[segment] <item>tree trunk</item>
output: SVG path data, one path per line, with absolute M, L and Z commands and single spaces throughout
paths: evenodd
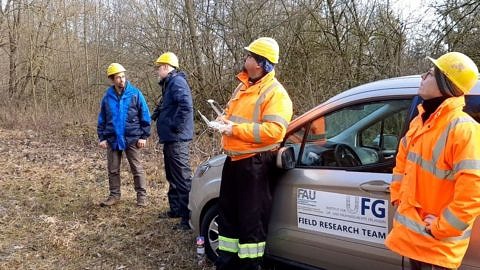
M 17 76 L 17 69 L 18 51 L 19 33 L 18 29 L 20 25 L 21 15 L 21 10 L 22 0 L 18 0 L 18 1 L 15 5 L 15 1 L 13 1 L 11 6 L 12 15 L 6 15 L 9 16 L 7 20 L 8 21 L 9 37 L 9 71 L 8 90 L 10 98 L 13 98 L 17 93 L 17 87 L 18 83 Z
M 204 77 L 203 70 L 201 67 L 201 52 L 199 48 L 198 41 L 198 37 L 196 34 L 196 23 L 193 4 L 193 0 L 185 0 L 185 5 L 188 21 L 187 21 L 192 45 L 193 49 L 193 55 L 194 63 L 196 74 L 195 74 L 199 82 L 200 88 L 203 88 L 204 82 Z M 201 91 L 203 89 L 197 89 Z
M 92 106 L 92 99 L 90 91 L 89 70 L 88 46 L 87 31 L 87 22 L 86 1 L 84 1 L 83 6 L 83 35 L 84 39 L 83 41 L 84 45 L 85 71 L 85 83 L 86 83 L 85 87 L 87 92 L 88 98 L 88 107 Z
M 67 56 L 69 64 L 70 74 L 72 86 L 72 91 L 74 103 L 77 107 L 78 105 L 77 96 L 77 92 L 78 90 L 75 82 L 75 78 L 72 59 L 72 48 L 70 39 L 69 34 L 70 30 L 69 30 L 67 17 L 66 0 L 63 0 L 63 8 L 65 19 L 64 17 L 65 31 L 65 35 L 67 46 Z

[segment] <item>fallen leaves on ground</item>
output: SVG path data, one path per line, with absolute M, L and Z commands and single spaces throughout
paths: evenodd
M 167 186 L 163 173 L 163 157 L 157 146 L 152 144 L 143 151 L 144 166 L 147 174 L 149 202 L 148 206 L 143 208 L 136 207 L 132 178 L 125 157 L 122 161 L 122 198 L 119 204 L 109 208 L 102 208 L 97 205 L 108 196 L 108 184 L 106 166 L 106 152 L 97 147 L 94 132 L 90 129 L 70 129 L 65 132 L 40 133 L 27 130 L 0 130 L 0 269 L 212 269 L 206 266 L 197 266 L 193 232 L 173 231 L 172 226 L 179 220 L 162 220 L 157 217 L 159 212 L 166 210 L 167 206 L 166 194 Z

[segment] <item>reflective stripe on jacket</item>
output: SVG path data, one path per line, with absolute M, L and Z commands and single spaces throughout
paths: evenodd
M 234 93 L 226 108 L 226 118 L 234 123 L 231 136 L 223 135 L 223 148 L 228 155 L 232 157 L 232 161 L 252 156 L 256 153 L 275 149 L 283 139 L 292 116 L 292 103 L 286 91 L 275 77 L 275 71 L 271 71 L 253 85 L 249 85 L 247 72 L 242 72 L 236 76 L 241 82 Z
M 140 139 L 147 139 L 150 135 L 150 124 L 151 120 L 148 106 L 145 99 L 140 90 L 135 87 L 127 80 L 124 91 L 119 97 L 116 92 L 113 85 L 108 88 L 102 98 L 100 112 L 98 116 L 97 129 L 97 133 L 100 141 L 106 140 L 113 150 L 124 150 L 130 145 L 136 143 Z
M 412 120 L 410 127 L 405 137 L 401 140 L 392 179 L 391 190 L 391 202 L 399 205 L 394 219 L 393 228 L 386 240 L 385 244 L 392 250 L 406 257 L 420 261 L 449 268 L 457 268 L 460 264 L 468 246 L 472 225 L 475 219 L 480 213 L 480 138 L 479 125 L 467 114 L 462 111 L 465 104 L 464 96 L 447 98 L 428 119 L 424 124 L 420 116 L 424 113 L 423 107 L 419 105 L 419 116 Z M 425 230 L 424 219 L 429 213 L 439 218 L 432 225 L 431 234 Z

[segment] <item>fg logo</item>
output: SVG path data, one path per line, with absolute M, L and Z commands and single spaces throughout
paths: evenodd
M 375 217 L 380 218 L 385 218 L 386 212 L 385 205 L 385 201 L 383 200 L 372 200 L 369 198 L 361 198 L 361 215 L 365 215 L 367 211 L 370 211 Z

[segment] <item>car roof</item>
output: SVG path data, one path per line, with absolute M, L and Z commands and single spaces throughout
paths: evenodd
M 399 95 L 398 90 L 402 88 L 402 95 L 415 95 L 417 91 L 420 84 L 421 78 L 418 74 L 413 76 L 408 76 L 386 79 L 363 84 L 340 93 L 329 99 L 324 103 L 330 103 L 347 97 L 354 96 L 367 93 L 373 97 L 378 95 L 377 91 L 381 91 L 385 94 L 385 90 L 391 90 L 386 92 L 393 95 Z
M 334 96 L 305 113 L 299 117 L 293 120 L 289 126 L 289 130 L 294 129 L 300 124 L 305 122 L 301 120 L 309 119 L 318 113 L 319 109 L 341 100 L 349 101 L 362 100 L 370 98 L 381 97 L 379 96 L 386 97 L 387 96 L 392 97 L 413 96 L 417 95 L 418 89 L 421 82 L 421 75 L 412 75 L 408 76 L 398 77 L 380 80 L 360 85 L 345 91 Z M 470 95 L 480 95 L 480 83 L 477 83 L 469 94 Z

